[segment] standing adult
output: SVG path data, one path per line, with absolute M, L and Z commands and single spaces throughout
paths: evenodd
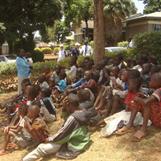
M 19 54 L 17 56 L 16 61 L 16 65 L 18 77 L 18 94 L 21 94 L 22 92 L 22 88 L 21 84 L 23 80 L 30 77 L 31 71 L 31 65 L 26 57 L 27 56 L 27 52 L 23 49 L 20 49 Z
M 66 54 L 66 52 L 65 52 L 63 44 L 60 45 L 60 50 L 58 54 L 58 58 L 57 62 L 61 61 L 65 58 Z
M 88 46 L 88 42 L 85 42 L 83 46 L 82 45 L 82 49 L 81 52 L 83 56 L 88 56 L 92 55 L 92 48 L 89 44 Z
M 79 56 L 80 52 L 79 48 L 80 46 L 80 44 L 79 43 L 75 43 L 75 45 L 73 49 L 72 47 L 71 53 L 73 57 L 77 58 Z

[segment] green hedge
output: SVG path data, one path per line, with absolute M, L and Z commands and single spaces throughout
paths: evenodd
M 35 74 L 40 74 L 43 70 L 43 69 L 48 68 L 49 68 L 53 69 L 56 65 L 56 61 L 49 61 L 45 62 L 41 62 L 33 63 L 33 69 L 32 73 Z M 16 75 L 16 64 L 12 64 L 0 63 L 0 76 L 5 76 Z
M 158 60 L 161 60 L 160 53 L 161 55 L 161 32 L 146 32 L 148 33 L 143 33 L 139 34 L 134 37 L 134 41 L 135 49 L 137 53 L 137 55 L 143 55 L 141 54 L 147 55 L 151 55 L 155 56 Z
M 117 45 L 119 47 L 127 47 L 128 45 L 128 41 L 121 41 L 123 42 L 118 42 Z

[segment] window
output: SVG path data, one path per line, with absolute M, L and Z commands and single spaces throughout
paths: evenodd
M 154 31 L 161 31 L 161 25 L 159 24 L 154 24 Z

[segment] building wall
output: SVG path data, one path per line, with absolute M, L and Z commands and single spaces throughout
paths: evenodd
M 141 22 L 131 23 L 127 24 L 126 31 L 126 39 L 132 38 L 135 34 L 141 33 L 144 32 L 148 32 L 149 28 L 148 26 L 148 22 L 146 21 Z
M 141 20 L 143 21 L 138 22 L 140 21 L 129 22 L 127 23 L 126 30 L 126 39 L 131 38 L 136 34 L 146 32 L 157 31 L 161 31 L 161 20 L 155 20 L 157 21 L 153 20 L 154 21 L 150 20 Z

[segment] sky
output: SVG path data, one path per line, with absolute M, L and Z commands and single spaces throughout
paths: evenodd
M 136 6 L 136 8 L 139 10 L 136 12 L 140 13 L 143 13 L 144 7 L 143 1 L 137 0 L 133 0 Z

